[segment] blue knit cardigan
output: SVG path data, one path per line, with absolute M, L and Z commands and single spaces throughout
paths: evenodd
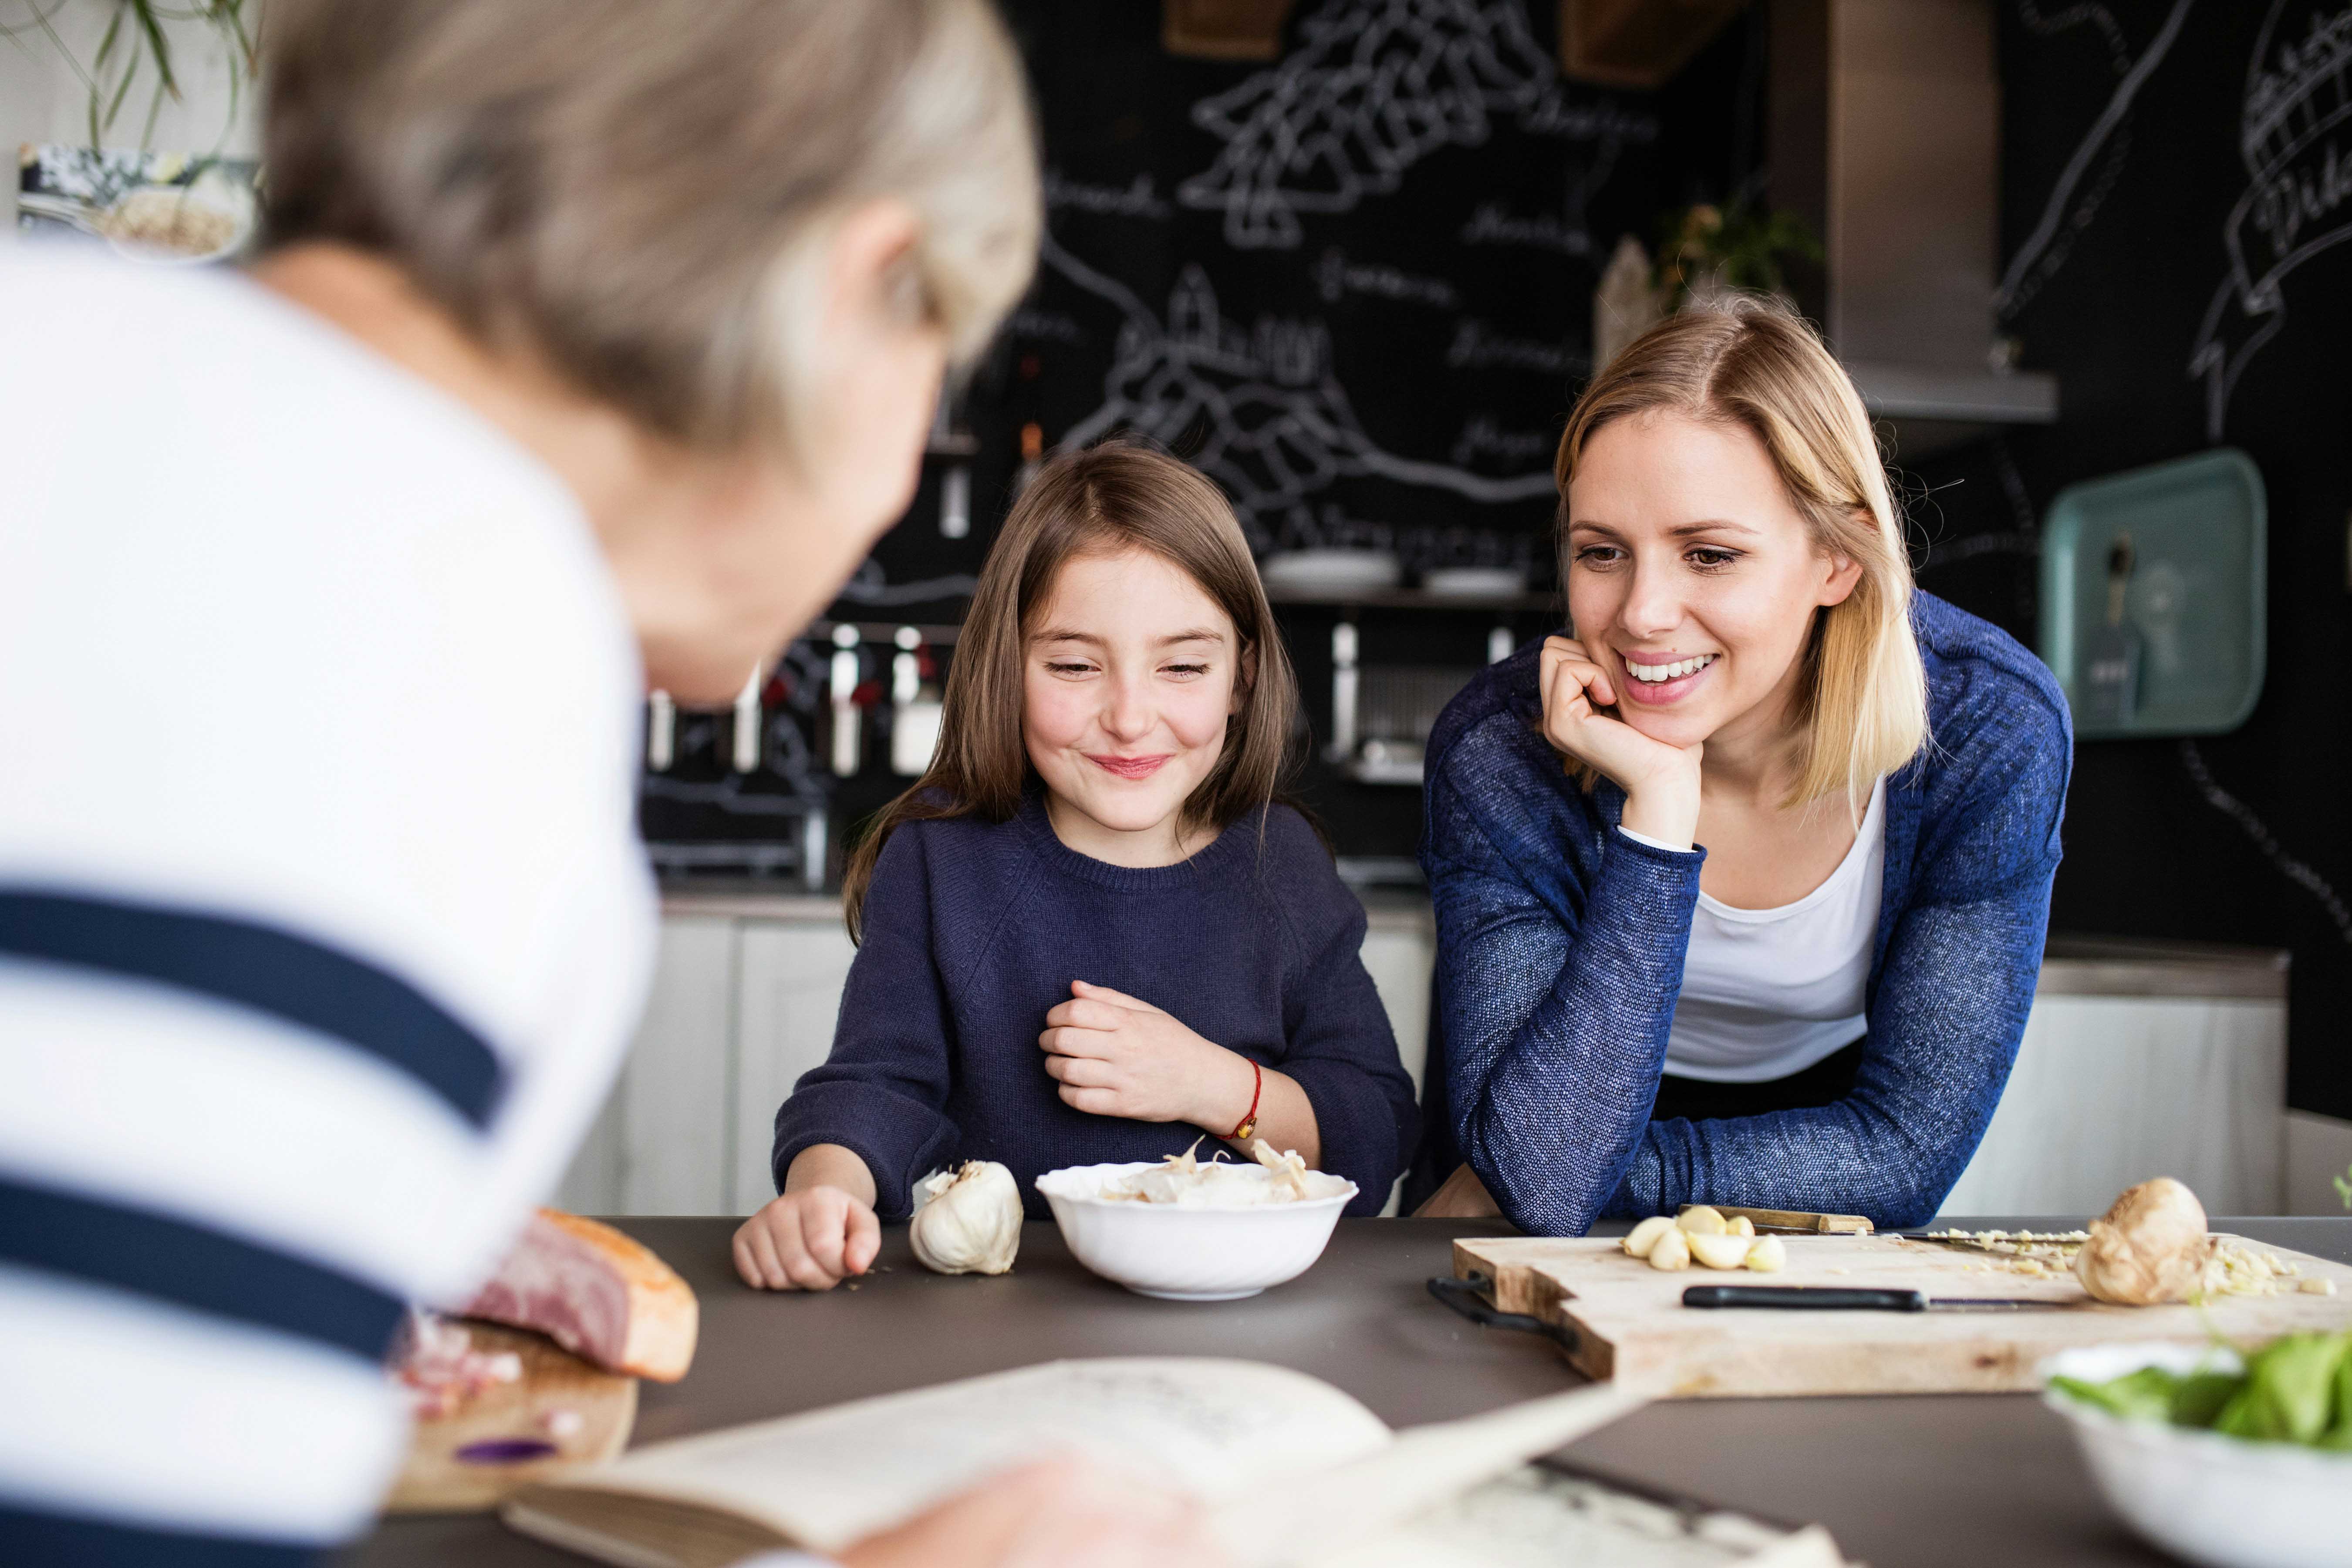
M 1939 600 L 1919 594 L 1912 615 L 1928 690 L 1930 743 L 1887 783 L 1884 890 L 1865 998 L 1868 1026 L 1853 1092 L 1832 1105 L 1726 1120 L 1650 1120 L 1681 981 L 1704 854 L 1652 848 L 1616 831 L 1625 795 L 1608 781 L 1581 791 L 1538 731 L 1538 645 L 1484 671 L 1444 710 L 1430 740 L 1422 858 L 1433 893 L 1438 946 L 1420 1190 L 1465 1159 L 1511 1221 L 1533 1234 L 1582 1235 L 1598 1217 L 1659 1215 L 1693 1201 L 1859 1214 L 1885 1227 L 1931 1218 L 1980 1142 L 2013 1063 L 2037 982 L 2073 752 L 2069 711 L 2047 668 L 2005 633 Z

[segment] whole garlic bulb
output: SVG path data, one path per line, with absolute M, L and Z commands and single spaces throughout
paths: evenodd
M 2175 1179 L 2161 1176 L 2127 1189 L 2103 1217 L 2092 1223 L 2075 1261 L 2075 1272 L 2087 1292 L 2098 1300 L 2119 1304 L 2147 1305 L 2184 1300 L 2199 1288 L 2211 1248 L 2207 1231 L 2207 1216 L 2192 1191 Z
M 939 1172 L 916 1184 L 917 1205 L 910 1223 L 910 1244 L 919 1261 L 932 1270 L 947 1274 L 971 1273 L 1001 1274 L 1011 1269 L 1018 1248 L 1024 1209 L 1016 1182 L 1007 1166 L 993 1162 L 966 1162 L 957 1173 Z

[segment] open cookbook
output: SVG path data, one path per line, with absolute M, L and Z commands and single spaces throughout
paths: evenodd
M 1385 1568 L 1404 1563 L 1507 1568 L 1585 1561 L 1693 1568 L 1837 1568 L 1842 1560 L 1826 1535 L 1637 1495 L 1529 1463 L 1643 1403 L 1606 1384 L 1531 1401 L 1466 1420 L 1392 1432 L 1360 1403 L 1312 1376 L 1268 1364 L 1213 1358 L 1154 1357 L 1055 1362 L 652 1446 L 514 1494 L 501 1514 L 516 1531 L 625 1568 L 720 1568 L 782 1545 L 830 1553 L 1011 1466 L 1051 1453 L 1080 1453 L 1192 1492 L 1210 1507 L 1212 1526 L 1242 1568 Z

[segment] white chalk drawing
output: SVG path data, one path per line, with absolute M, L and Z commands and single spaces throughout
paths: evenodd
M 2131 145 L 2127 118 L 2136 97 L 2175 43 L 2193 0 L 2176 0 L 2161 28 L 2135 61 L 2129 55 L 2119 26 L 2105 6 L 2087 3 L 2045 16 L 2032 0 L 2020 0 L 2020 16 L 2029 29 L 2046 37 L 2086 23 L 2097 26 L 2108 46 L 2111 66 L 2119 79 L 2108 101 L 2063 167 L 2033 228 L 2017 248 L 1995 292 L 1996 310 L 2004 320 L 2021 310 L 2063 264 L 2074 240 L 2091 222 L 2120 173 Z M 2092 187 L 2077 202 L 2076 191 L 2104 146 L 2108 156 Z
M 2314 868 L 2286 853 L 2271 831 L 2250 808 L 2215 783 L 2194 740 L 2183 739 L 2179 745 L 2182 763 L 2199 794 L 2211 806 L 2235 821 L 2275 869 L 2308 892 L 2323 907 L 2346 943 L 2352 946 L 2352 911 L 2335 889 Z
M 1277 519 L 1342 477 L 1374 476 L 1410 485 L 1441 488 L 1476 502 L 1503 503 L 1550 497 L 1555 491 L 1549 468 L 1499 478 L 1388 453 L 1365 431 L 1331 368 L 1328 335 L 1319 321 L 1263 317 L 1247 330 L 1223 318 L 1209 278 L 1197 265 L 1185 266 L 1171 290 L 1165 324 L 1126 288 L 1072 256 L 1049 236 L 1043 244 L 1042 259 L 1050 271 L 1116 307 L 1122 316 L 1100 405 L 1061 435 L 1060 445 L 1075 448 L 1126 426 L 1165 444 L 1186 443 L 1189 460 L 1219 481 L 1261 548 Z
M 2240 141 L 2250 184 L 2230 214 L 2221 235 L 2230 266 L 2209 307 L 2188 370 L 2205 383 L 2208 437 L 2221 440 L 2233 391 L 2249 361 L 2283 328 L 2286 318 L 2282 285 L 2302 264 L 2352 237 L 2352 92 L 2347 93 L 2346 72 L 2352 68 L 2352 5 L 2328 13 L 2304 6 L 2307 26 L 2300 41 L 2284 37 L 2280 24 L 2289 0 L 2272 0 L 2249 62 Z
M 1299 47 L 1276 65 L 1193 107 L 1192 121 L 1225 143 L 1209 169 L 1181 183 L 1176 196 L 1186 207 L 1223 212 L 1223 237 L 1237 248 L 1294 248 L 1304 237 L 1299 215 L 1349 212 L 1365 198 L 1394 193 L 1406 169 L 1442 148 L 1483 145 L 1500 116 L 1534 133 L 1613 146 L 1656 137 L 1656 121 L 1602 100 L 1572 101 L 1563 96 L 1554 62 L 1529 33 L 1523 0 L 1331 0 L 1299 24 Z

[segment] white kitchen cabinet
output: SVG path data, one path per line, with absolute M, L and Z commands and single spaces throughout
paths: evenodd
M 2214 1215 L 2284 1213 L 2286 954 L 2263 950 L 2104 940 L 2053 939 L 2011 1079 L 1981 1145 L 1944 1205 L 1953 1215 L 2098 1214 L 2127 1185 L 2162 1173 L 2184 1181 Z
M 2013 1076 L 1985 1140 L 1945 1205 L 1950 1214 L 2074 1214 L 2098 1211 L 2130 1183 L 2161 1173 L 2186 1180 L 2215 1214 L 2273 1214 L 2284 1210 L 2285 957 L 2260 951 L 2063 938 L 2053 944 Z M 773 1114 L 797 1078 L 825 1057 L 853 951 L 833 899 L 689 894 L 667 900 L 654 993 L 622 1079 L 555 1198 L 581 1213 L 750 1214 L 774 1194 L 768 1163 Z M 1417 1086 L 1425 1051 L 1433 931 L 1426 900 L 1397 893 L 1371 894 L 1363 955 Z

